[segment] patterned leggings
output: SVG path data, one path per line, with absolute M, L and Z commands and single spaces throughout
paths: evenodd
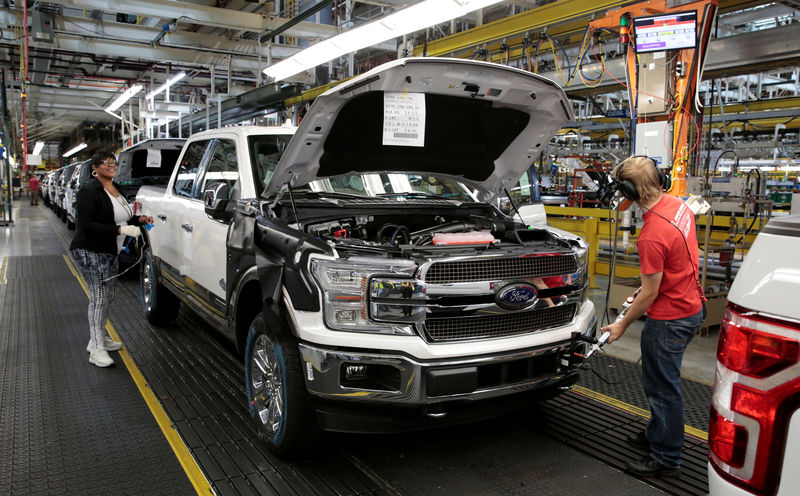
M 89 290 L 88 318 L 90 334 L 88 350 L 92 352 L 103 348 L 103 344 L 107 334 L 105 328 L 105 324 L 107 320 L 109 306 L 114 297 L 116 285 L 116 279 L 103 281 L 117 274 L 117 258 L 113 255 L 80 249 L 75 249 L 70 252 L 80 267 Z

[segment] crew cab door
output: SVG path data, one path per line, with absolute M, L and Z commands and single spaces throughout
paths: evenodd
M 206 214 L 202 198 L 203 192 L 217 183 L 226 182 L 231 192 L 240 179 L 237 140 L 232 136 L 214 139 L 207 153 L 207 159 L 198 178 L 197 201 L 186 203 L 185 222 L 189 227 L 184 229 L 184 238 L 190 238 L 190 242 L 184 244 L 183 263 L 186 287 L 187 291 L 207 308 L 212 310 L 220 316 L 224 316 L 224 304 L 226 295 L 227 235 L 229 223 L 212 219 Z
M 171 279 L 172 284 L 183 287 L 184 261 L 184 253 L 187 243 L 191 243 L 191 235 L 185 230 L 187 204 L 201 203 L 197 191 L 199 184 L 198 178 L 212 140 L 206 139 L 190 142 L 186 147 L 177 165 L 171 188 L 165 192 L 163 199 L 150 214 L 154 217 L 155 228 L 150 237 L 154 252 L 161 260 L 162 274 Z

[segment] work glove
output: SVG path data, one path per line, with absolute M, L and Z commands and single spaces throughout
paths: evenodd
M 119 230 L 121 235 L 130 236 L 135 237 L 140 235 L 140 230 L 138 226 L 124 225 L 126 226 L 121 226 Z

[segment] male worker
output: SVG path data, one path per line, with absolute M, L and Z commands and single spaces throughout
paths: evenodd
M 618 189 L 626 199 L 636 202 L 643 211 L 644 224 L 638 239 L 642 289 L 623 319 L 601 329 L 611 333 L 608 343 L 618 340 L 630 325 L 647 312 L 641 338 L 642 372 L 643 388 L 650 407 L 651 417 L 645 431 L 627 436 L 628 443 L 650 452 L 644 459 L 627 462 L 626 469 L 630 472 L 645 477 L 673 477 L 679 475 L 684 434 L 684 410 L 680 381 L 681 363 L 686 347 L 698 330 L 703 320 L 703 296 L 697 276 L 699 254 L 693 213 L 680 198 L 663 194 L 668 180 L 651 158 L 636 155 L 625 160 L 612 171 L 612 176 Z
M 35 174 L 29 178 L 29 182 L 30 204 L 33 205 L 38 205 L 38 198 L 39 180 Z

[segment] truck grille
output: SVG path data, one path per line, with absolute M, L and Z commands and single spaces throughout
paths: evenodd
M 430 284 L 439 284 L 484 281 L 495 281 L 531 278 L 575 273 L 577 269 L 577 262 L 573 255 L 559 255 L 538 256 L 454 261 L 436 262 L 432 263 L 425 277 L 425 281 Z
M 428 339 L 432 342 L 456 341 L 507 336 L 528 333 L 548 328 L 564 325 L 571 321 L 576 310 L 576 304 L 568 304 L 531 311 L 475 317 L 430 318 L 426 320 L 425 326 Z

